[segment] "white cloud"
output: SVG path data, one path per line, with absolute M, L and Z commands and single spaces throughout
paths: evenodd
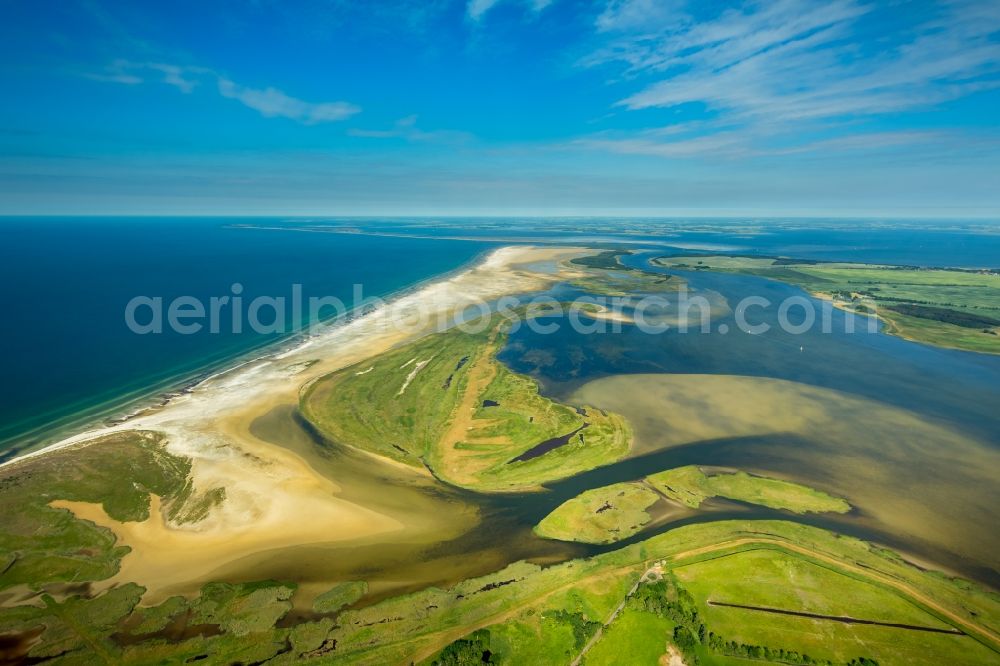
M 727 132 L 695 137 L 672 140 L 658 140 L 650 135 L 643 135 L 638 137 L 614 139 L 604 138 L 582 139 L 575 142 L 578 147 L 603 150 L 623 154 L 651 155 L 661 157 L 669 157 L 678 158 L 709 154 L 731 157 L 748 153 L 745 138 L 736 133 Z
M 163 83 L 174 86 L 183 92 L 188 93 L 192 92 L 198 82 L 196 78 L 188 78 L 189 75 L 198 75 L 202 74 L 206 71 L 199 68 L 186 68 L 175 65 L 156 63 L 150 63 L 146 66 L 161 73 L 163 77 Z
M 284 117 L 308 124 L 312 124 L 342 120 L 361 111 L 360 107 L 346 102 L 334 102 L 312 103 L 292 97 L 277 89 L 270 87 L 263 89 L 248 88 L 235 83 L 228 79 L 220 77 L 218 81 L 218 91 L 224 97 L 237 100 L 246 106 L 259 112 L 266 117 Z
M 505 0 L 469 0 L 466 9 L 467 15 L 474 21 L 478 22 L 495 6 Z M 536 13 L 540 12 L 553 3 L 553 0 L 519 0 L 530 7 L 532 12 Z
M 647 32 L 654 28 L 663 26 L 671 22 L 686 19 L 686 15 L 683 11 L 684 3 L 680 0 L 611 0 L 596 20 L 596 28 L 601 32 L 631 31 L 636 30 Z
M 604 140 L 609 150 L 621 140 L 616 150 L 669 155 L 694 154 L 700 145 L 710 152 L 831 127 L 859 123 L 879 115 L 927 108 L 980 90 L 1000 86 L 1000 4 L 960 0 L 944 1 L 931 19 L 905 28 L 887 22 L 894 30 L 875 39 L 856 30 L 860 21 L 877 7 L 854 0 L 778 0 L 746 3 L 717 13 L 712 19 L 695 21 L 674 3 L 651 0 L 612 0 L 594 22 L 596 31 L 613 35 L 612 40 L 583 61 L 586 66 L 621 64 L 627 80 L 647 80 L 639 90 L 621 100 L 618 105 L 630 110 L 695 106 L 706 111 L 715 124 L 700 128 L 707 136 L 689 136 L 680 143 L 638 138 Z M 861 134 L 865 129 L 857 127 L 846 132 Z M 723 131 L 722 139 L 709 140 Z M 760 144 L 750 152 L 760 153 Z
M 212 75 L 211 71 L 201 67 L 175 65 L 156 62 L 138 62 L 121 59 L 113 61 L 103 72 L 84 74 L 89 78 L 101 81 L 131 85 L 139 84 L 151 80 L 155 80 L 177 88 L 185 93 L 191 93 L 205 75 Z
M 465 132 L 450 130 L 425 131 L 418 128 L 416 123 L 418 118 L 415 114 L 397 120 L 391 129 L 370 129 L 352 128 L 346 131 L 348 135 L 361 138 L 387 139 L 394 138 L 404 139 L 408 141 L 450 141 L 454 142 L 467 141 L 473 136 Z
M 840 154 L 876 153 L 886 155 L 896 150 L 921 146 L 928 151 L 949 151 L 960 144 L 966 151 L 981 140 L 962 133 L 924 130 L 866 131 L 836 135 L 825 138 L 813 138 L 785 135 L 775 126 L 761 126 L 752 132 L 716 126 L 714 132 L 711 123 L 686 123 L 679 125 L 642 131 L 632 135 L 597 134 L 572 141 L 569 147 L 604 151 L 621 154 L 644 155 L 671 158 L 709 157 L 727 159 L 754 157 L 776 157 L 813 154 L 828 157 Z
M 151 62 L 134 62 L 126 60 L 115 60 L 104 72 L 87 74 L 88 78 L 115 83 L 134 85 L 153 80 L 172 86 L 185 93 L 191 93 L 200 83 L 215 83 L 218 93 L 225 98 L 236 100 L 266 117 L 283 117 L 307 124 L 341 121 L 360 112 L 360 107 L 344 101 L 314 103 L 295 98 L 278 89 L 271 87 L 259 89 L 244 86 L 207 68 Z
M 469 17 L 475 21 L 480 20 L 485 13 L 489 11 L 499 0 L 470 0 L 467 6 L 467 12 Z
M 605 60 L 625 60 L 633 71 L 663 72 L 669 75 L 621 101 L 628 108 L 670 107 L 696 101 L 716 110 L 751 116 L 794 119 L 832 117 L 846 114 L 869 115 L 933 104 L 974 90 L 978 84 L 966 80 L 972 76 L 1000 73 L 1000 45 L 988 38 L 997 27 L 968 17 L 960 6 L 922 29 L 911 41 L 866 57 L 857 55 L 866 45 L 850 38 L 853 21 L 870 9 L 851 0 L 817 4 L 803 0 L 780 0 L 740 11 L 728 10 L 713 21 L 685 24 L 652 40 L 644 37 L 618 44 L 618 51 L 603 54 Z
M 134 74 L 106 72 L 108 73 L 86 73 L 85 77 L 98 81 L 122 84 L 127 85 L 135 85 L 143 83 L 144 79 Z

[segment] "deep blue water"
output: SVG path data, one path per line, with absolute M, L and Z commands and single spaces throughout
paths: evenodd
M 292 284 L 301 284 L 304 296 L 335 296 L 350 304 L 353 284 L 363 284 L 366 296 L 383 296 L 464 265 L 489 248 L 508 242 L 624 242 L 650 247 L 685 247 L 827 259 L 942 266 L 989 267 L 1000 265 L 1000 228 L 986 223 L 901 223 L 781 220 L 614 220 L 610 219 L 352 220 L 193 218 L 0 218 L 0 293 L 3 297 L 4 319 L 0 332 L 2 380 L 0 384 L 0 450 L 40 442 L 60 435 L 60 428 L 85 416 L 92 417 L 197 376 L 282 337 L 276 334 L 262 335 L 248 330 L 236 335 L 224 324 L 220 333 L 136 335 L 125 326 L 124 307 L 135 295 L 160 296 L 166 304 L 178 296 L 231 296 L 233 283 L 241 283 L 244 303 L 260 295 L 291 298 Z M 241 224 L 343 231 L 349 228 L 369 233 L 327 233 L 237 228 Z M 726 364 L 715 371 L 736 372 L 733 359 L 707 354 Z M 905 354 L 906 343 L 897 342 L 890 355 Z M 669 363 L 668 371 L 683 370 L 676 360 Z
M 0 219 L 0 291 L 5 311 L 0 340 L 3 380 L 0 384 L 0 449 L 56 436 L 60 419 L 103 406 L 120 406 L 126 396 L 136 397 L 173 384 L 281 337 L 275 334 L 233 333 L 232 326 L 221 325 L 219 333 L 176 334 L 165 327 L 164 334 L 136 335 L 126 326 L 124 312 L 129 299 L 141 295 L 162 297 L 166 303 L 179 296 L 231 296 L 233 283 L 242 284 L 244 303 L 259 295 L 290 298 L 293 283 L 301 284 L 304 296 L 336 296 L 349 305 L 353 298 L 353 284 L 363 284 L 365 296 L 384 296 L 467 263 L 494 243 L 273 231 L 233 228 L 234 219 L 6 219 Z M 270 322 L 270 310 L 264 310 L 259 319 Z M 286 318 L 291 319 L 290 303 L 286 303 Z

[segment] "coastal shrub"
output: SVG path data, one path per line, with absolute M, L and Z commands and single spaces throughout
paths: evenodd
M 433 661 L 434 666 L 479 666 L 494 663 L 490 646 L 490 632 L 484 629 L 475 632 L 464 638 L 456 640 L 445 647 Z

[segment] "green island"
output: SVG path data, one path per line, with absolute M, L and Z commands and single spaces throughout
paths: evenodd
M 943 347 L 986 353 L 1000 353 L 1000 271 L 829 262 L 776 257 L 698 255 L 660 257 L 652 261 L 657 265 L 680 270 L 705 270 L 758 276 L 781 281 L 800 287 L 818 297 L 830 299 L 837 307 L 861 314 L 875 314 L 886 324 L 888 333 L 911 340 Z
M 620 258 L 631 254 L 630 250 L 606 250 L 596 254 L 572 259 L 568 264 L 587 270 L 569 280 L 569 284 L 596 296 L 615 297 L 624 297 L 639 294 L 658 293 L 676 291 L 686 284 L 686 280 L 680 277 L 646 271 L 622 264 Z
M 668 497 L 692 508 L 698 508 L 703 501 L 715 496 L 793 512 L 799 514 L 811 512 L 824 512 L 847 513 L 851 507 L 846 501 L 806 486 L 787 481 L 749 474 L 742 471 L 731 472 L 719 471 L 708 474 L 700 467 L 691 465 L 646 476 L 646 482 Z
M 541 396 L 533 379 L 513 372 L 496 360 L 509 321 L 498 316 L 478 324 L 478 332 L 450 329 L 389 352 L 377 358 L 320 378 L 302 391 L 300 411 L 321 434 L 337 442 L 375 453 L 414 467 L 427 469 L 440 479 L 457 486 L 485 492 L 503 492 L 538 489 L 540 484 L 616 461 L 628 452 L 631 439 L 630 427 L 621 416 L 585 406 L 573 408 Z
M 846 501 L 802 485 L 780 480 L 738 472 L 717 472 L 707 475 L 701 468 L 691 465 L 650 475 L 639 481 L 619 483 L 586 491 L 562 504 L 543 519 L 535 528 L 536 534 L 546 538 L 597 544 L 621 541 L 641 531 L 652 519 L 647 510 L 659 501 L 672 501 L 697 509 L 707 498 L 720 497 L 797 513 L 818 512 L 846 513 L 851 507 Z
M 629 537 L 639 532 L 652 519 L 646 510 L 661 499 L 659 494 L 643 483 L 625 482 L 586 491 L 562 504 L 542 520 L 535 528 L 535 533 L 546 538 L 593 543 L 612 543 Z

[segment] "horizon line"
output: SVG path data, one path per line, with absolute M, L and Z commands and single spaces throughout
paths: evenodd
M 881 219 L 897 221 L 957 221 L 1000 222 L 1000 213 L 986 214 L 947 215 L 893 213 L 837 214 L 803 213 L 799 214 L 750 212 L 746 213 L 709 213 L 705 212 L 671 213 L 547 213 L 420 213 L 410 214 L 390 213 L 336 214 L 314 213 L 184 213 L 163 214 L 159 213 L 97 213 L 0 213 L 0 219 L 25 218 L 68 218 L 81 219 L 104 218 L 133 218 L 156 219 L 185 218 L 241 218 L 269 219 L 280 218 L 307 219 L 313 218 L 333 220 L 344 219 L 367 220 L 390 219 L 411 219 L 420 220 L 443 219 L 504 219 L 515 218 L 538 219 L 596 219 L 613 218 L 678 220 L 691 218 L 700 219 L 717 219 L 753 221 L 757 218 L 772 220 L 876 220 Z

